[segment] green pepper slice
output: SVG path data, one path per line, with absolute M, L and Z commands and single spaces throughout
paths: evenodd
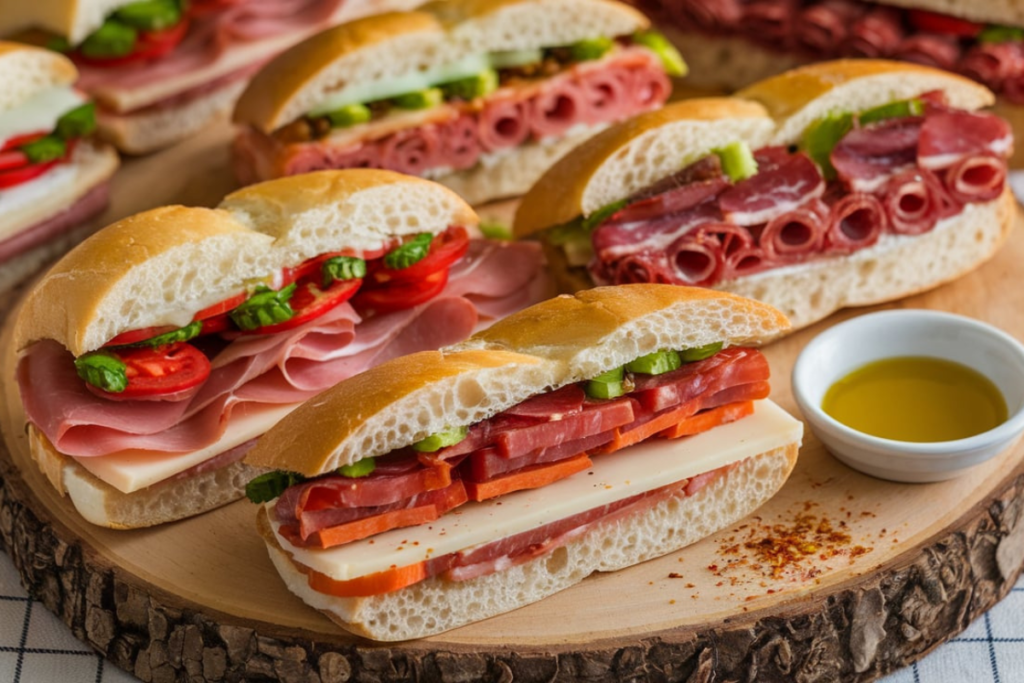
M 721 160 L 722 169 L 731 180 L 735 182 L 754 176 L 758 171 L 758 164 L 750 147 L 745 141 L 736 140 L 723 147 L 712 150 Z
M 94 32 L 87 37 L 79 47 L 80 54 L 90 58 L 112 58 L 126 56 L 134 50 L 138 36 L 138 30 L 114 18 L 109 18 Z
M 723 348 L 723 342 L 715 342 L 699 347 L 695 347 L 679 351 L 679 355 L 682 361 L 686 363 L 693 362 L 705 359 L 715 354 Z
M 50 162 L 61 158 L 65 155 L 67 150 L 65 142 L 61 139 L 54 135 L 48 135 L 20 146 L 20 149 L 33 164 Z
M 447 99 L 459 99 L 467 101 L 471 101 L 477 98 L 486 96 L 497 90 L 499 85 L 499 77 L 497 71 L 493 69 L 487 69 L 473 76 L 444 83 L 439 86 Z
M 624 367 L 619 367 L 601 374 L 588 381 L 585 387 L 585 392 L 589 397 L 599 399 L 612 399 L 623 395 L 625 392 L 623 384 L 624 376 Z
M 229 315 L 236 325 L 241 329 L 247 331 L 252 331 L 264 326 L 285 322 L 296 315 L 289 302 L 298 285 L 293 283 L 277 292 L 265 286 L 258 287 L 252 296 L 233 310 Z
M 359 124 L 368 122 L 372 117 L 372 113 L 368 107 L 362 104 L 354 103 L 329 112 L 325 116 L 329 120 L 332 127 L 339 128 L 350 127 Z
M 608 37 L 594 37 L 596 38 L 585 39 L 568 46 L 569 53 L 573 61 L 589 61 L 599 59 L 609 52 L 614 45 L 614 41 Z
M 323 288 L 327 289 L 334 281 L 362 278 L 367 274 L 367 268 L 365 260 L 357 257 L 341 256 L 328 259 L 322 264 Z
M 634 373 L 652 375 L 658 375 L 673 371 L 681 367 L 682 363 L 679 353 L 673 350 L 662 350 L 642 356 L 627 364 L 624 369 Z
M 433 434 L 420 441 L 413 443 L 411 447 L 418 452 L 435 452 L 443 448 L 457 444 L 466 438 L 468 434 L 468 426 L 449 428 L 444 431 Z
M 657 31 L 650 30 L 638 32 L 633 35 L 633 42 L 638 45 L 644 46 L 653 52 L 659 57 L 667 74 L 676 77 L 687 76 L 688 68 L 681 54 L 664 35 Z
M 366 457 L 351 464 L 342 466 L 336 469 L 336 473 L 341 476 L 349 478 L 360 478 L 370 475 L 375 469 L 375 458 L 371 457 Z
M 246 484 L 245 490 L 246 496 L 252 503 L 266 503 L 280 496 L 287 488 L 305 481 L 304 477 L 297 473 L 281 470 L 261 474 Z
M 64 140 L 84 137 L 92 133 L 96 127 L 95 104 L 88 102 L 66 112 L 58 119 L 55 132 L 58 137 Z
M 407 268 L 422 260 L 429 252 L 433 237 L 433 233 L 419 233 L 411 240 L 401 245 L 384 256 L 384 263 L 387 268 L 394 270 Z
M 432 108 L 438 106 L 444 102 L 444 92 L 439 88 L 429 88 L 427 89 L 408 93 L 394 97 L 391 101 L 396 106 L 402 109 L 411 110 L 420 110 Z
M 110 393 L 120 393 L 126 390 L 128 381 L 125 363 L 112 354 L 101 351 L 84 354 L 75 360 L 74 363 L 78 376 L 89 384 Z

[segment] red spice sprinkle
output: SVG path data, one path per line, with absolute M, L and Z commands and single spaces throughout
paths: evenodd
M 670 574 L 669 572 L 668 578 L 673 579 L 679 579 L 684 577 L 680 574 L 675 572 L 671 572 Z
M 673 599 L 669 601 L 669 604 L 675 604 L 676 602 L 677 601 Z

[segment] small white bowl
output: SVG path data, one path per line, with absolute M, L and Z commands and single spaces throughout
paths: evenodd
M 792 385 L 795 398 L 812 431 L 837 458 L 851 467 L 876 477 L 903 482 L 932 482 L 952 478 L 1003 451 L 1024 432 L 1024 345 L 995 327 L 970 318 L 931 310 L 891 310 L 861 316 L 832 327 L 813 339 L 802 351 L 793 369 Z M 928 443 L 905 442 L 872 436 L 846 426 L 825 413 L 820 406 L 826 393 L 833 384 L 861 366 L 874 361 L 898 356 L 927 356 L 955 361 L 974 369 L 989 378 L 1000 390 L 1007 404 L 1008 420 L 983 434 L 959 440 Z

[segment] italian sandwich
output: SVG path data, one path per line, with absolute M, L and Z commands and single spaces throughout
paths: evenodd
M 770 0 L 635 0 L 631 3 L 652 17 L 675 43 L 693 68 L 690 83 L 697 87 L 732 91 L 805 63 L 842 57 L 899 59 L 944 69 L 972 78 L 997 93 L 996 112 L 1012 122 L 1016 130 L 1023 121 L 1021 106 L 1024 102 L 1024 10 L 1019 3 L 918 0 L 888 0 L 881 2 L 854 0 L 804 0 L 781 2 Z
M 849 60 L 810 65 L 752 85 L 733 97 L 686 100 L 608 130 L 565 157 L 525 196 L 513 222 L 516 236 L 540 238 L 565 289 L 631 282 L 662 282 L 713 287 L 764 301 L 782 310 L 798 329 L 842 307 L 880 303 L 930 288 L 969 272 L 992 255 L 1009 233 L 1018 211 L 1005 179 L 1014 139 L 1009 125 L 999 117 L 976 111 L 992 103 L 992 93 L 969 79 L 929 67 L 887 61 Z
M 75 86 L 77 74 L 74 64 L 61 55 L 38 48 L 0 41 L 0 290 L 9 288 L 67 249 L 89 229 L 88 221 L 108 206 L 109 181 L 118 165 L 117 156 L 111 148 L 94 140 L 95 106 Z
M 302 39 L 333 24 L 376 12 L 411 8 L 418 0 L 155 0 L 56 0 L 44 2 L 0 0 L 0 35 L 36 43 L 68 55 L 81 70 L 81 87 L 97 100 L 99 133 L 126 153 L 139 154 L 155 151 L 195 134 L 211 122 L 227 115 L 250 77 L 271 57 Z
M 313 173 L 254 186 L 228 196 L 218 208 L 162 207 L 127 218 L 96 233 L 58 262 L 28 293 L 15 323 L 16 376 L 26 416 L 31 453 L 42 471 L 90 523 L 116 528 L 149 526 L 193 515 L 241 497 L 252 470 L 240 460 L 255 438 L 298 405 L 344 378 L 391 358 L 460 341 L 485 324 L 547 296 L 539 248 L 480 239 L 474 212 L 451 191 L 428 181 L 383 171 L 356 170 Z
M 659 34 L 649 31 L 646 17 L 614 0 L 450 0 L 430 3 L 413 12 L 382 14 L 338 26 L 312 37 L 277 57 L 254 77 L 236 106 L 233 119 L 241 127 L 232 149 L 236 174 L 243 184 L 321 168 L 376 167 L 429 177 L 449 186 L 473 204 L 521 194 L 559 156 L 610 123 L 660 106 L 671 93 L 669 74 L 682 75 L 685 67 L 674 48 Z
M 399 358 L 344 382 L 282 420 L 246 456 L 251 465 L 272 469 L 246 487 L 251 500 L 261 503 L 256 522 L 272 560 L 290 590 L 350 632 L 376 640 L 402 640 L 435 634 L 526 605 L 577 583 L 593 572 L 618 570 L 689 545 L 754 511 L 781 487 L 795 464 L 803 425 L 769 400 L 769 367 L 763 355 L 750 345 L 775 337 L 789 326 L 784 316 L 767 305 L 712 290 L 649 284 L 601 288 L 552 299 L 514 314 L 456 347 Z

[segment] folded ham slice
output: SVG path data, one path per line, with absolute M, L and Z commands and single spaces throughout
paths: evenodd
M 474 239 L 466 256 L 452 268 L 448 285 L 436 298 L 414 308 L 379 315 L 363 320 L 347 302 L 311 322 L 279 335 L 241 335 L 213 357 L 211 375 L 196 395 L 177 401 L 108 401 L 91 394 L 76 374 L 71 354 L 54 341 L 42 341 L 30 346 L 19 361 L 17 376 L 27 417 L 63 453 L 80 457 L 95 457 L 129 448 L 162 452 L 188 452 L 214 443 L 224 431 L 233 411 L 249 404 L 285 404 L 301 402 L 348 377 L 393 357 L 461 341 L 479 327 L 543 298 L 547 287 L 538 246 L 527 243 L 499 243 Z

